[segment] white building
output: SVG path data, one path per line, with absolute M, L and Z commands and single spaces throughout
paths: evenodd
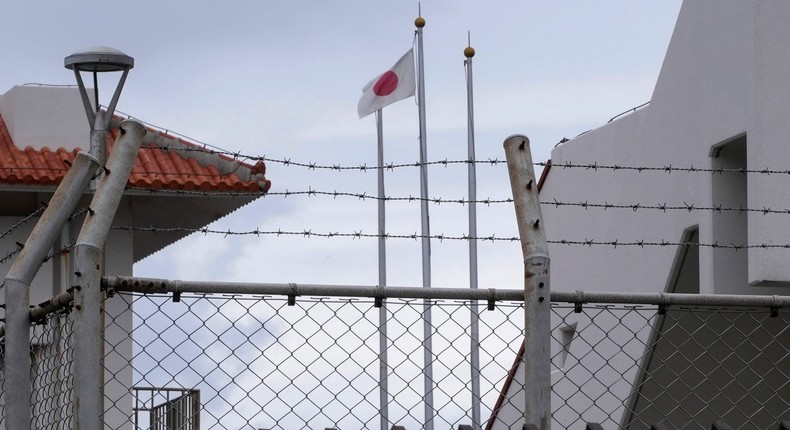
M 147 142 L 172 148 L 168 151 L 152 148 L 140 150 L 113 223 L 114 227 L 129 227 L 133 229 L 111 229 L 105 244 L 104 276 L 132 276 L 135 263 L 187 235 L 185 231 L 140 231 L 132 227 L 151 227 L 196 229 L 203 227 L 261 196 L 270 186 L 263 162 L 248 165 L 223 156 L 199 151 L 201 147 L 160 131 L 148 129 Z M 30 86 L 16 86 L 0 96 L 0 232 L 6 232 L 0 240 L 0 258 L 12 252 L 26 240 L 38 218 L 33 218 L 23 224 L 19 222 L 48 202 L 79 149 L 89 147 L 89 127 L 77 88 Z M 105 304 L 105 337 L 107 344 L 105 362 L 105 425 L 109 428 L 131 428 L 132 399 L 130 391 L 132 384 L 132 308 L 123 300 L 107 300 Z M 73 285 L 73 262 L 68 253 L 63 253 L 43 264 L 31 287 L 31 305 L 41 303 Z M 53 250 L 65 247 L 77 238 L 84 218 L 80 215 L 66 224 Z M 0 265 L 0 276 L 5 276 L 13 261 L 9 259 Z M 79 208 L 88 206 L 93 195 L 87 190 Z M 111 146 L 118 133 L 118 128 L 108 131 Z M 176 190 L 201 192 L 192 194 L 167 192 Z
M 551 153 L 552 166 L 543 182 L 540 195 L 543 202 L 630 205 L 638 209 L 543 205 L 548 240 L 624 244 L 583 246 L 550 243 L 551 285 L 554 290 L 787 295 L 790 291 L 790 225 L 790 81 L 790 2 L 778 0 L 684 0 L 650 105 L 558 145 Z M 520 415 L 524 396 L 518 392 L 523 385 L 511 380 L 489 429 L 505 428 Z M 623 407 L 588 417 L 587 421 L 609 421 L 609 427 L 627 422 Z M 778 388 L 778 395 L 790 398 L 787 371 L 783 381 L 759 381 Z M 657 168 L 640 170 L 570 167 L 565 165 L 586 165 Z M 633 394 L 629 388 L 610 388 L 622 401 Z M 685 210 L 644 209 L 663 205 L 689 208 Z M 746 169 L 748 173 L 715 173 L 719 169 Z M 626 375 L 634 383 L 641 374 L 635 369 Z M 785 330 L 780 347 L 786 349 L 790 339 Z M 523 377 L 521 369 L 513 373 L 516 382 Z M 678 246 L 684 242 L 696 242 L 700 246 Z M 566 389 L 561 381 L 554 392 Z M 570 343 L 571 357 L 575 348 L 584 348 Z M 762 388 L 754 385 L 755 399 Z M 556 422 L 559 405 L 553 404 Z M 659 412 L 650 418 L 662 420 Z M 625 245 L 642 241 L 647 245 Z

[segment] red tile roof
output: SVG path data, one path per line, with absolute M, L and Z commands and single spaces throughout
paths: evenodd
M 201 151 L 199 146 L 159 131 L 149 128 L 148 133 L 172 144 L 171 149 L 162 149 L 153 145 L 143 145 L 139 153 L 128 182 L 127 187 L 145 188 L 156 190 L 194 190 L 210 192 L 232 191 L 239 192 L 267 192 L 271 184 L 265 177 L 265 164 L 261 161 L 253 165 L 235 161 L 228 157 Z M 16 147 L 1 116 L 0 118 L 0 183 L 34 185 L 57 185 L 63 178 L 68 168 L 67 163 L 75 158 L 80 149 L 68 150 L 60 148 L 54 151 L 46 147 L 39 150 L 29 147 L 22 149 Z M 108 137 L 111 150 L 118 133 L 118 128 L 108 131 Z

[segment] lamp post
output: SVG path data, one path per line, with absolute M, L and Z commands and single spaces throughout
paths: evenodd
M 145 130 L 141 124 L 134 122 L 124 122 L 120 127 L 121 135 L 108 162 L 107 130 L 129 71 L 134 65 L 134 59 L 119 50 L 106 47 L 94 47 L 74 53 L 64 59 L 64 67 L 74 71 L 81 97 L 90 126 L 90 153 L 98 159 L 101 166 L 105 166 L 105 176 L 91 180 L 90 187 L 94 194 L 91 204 L 93 210 L 87 215 L 75 246 L 75 280 L 81 288 L 75 289 L 74 306 L 76 310 L 74 318 L 74 362 L 74 396 L 78 401 L 74 413 L 74 427 L 85 430 L 101 430 L 103 426 L 101 418 L 105 411 L 103 400 L 104 371 L 102 364 L 104 355 L 101 334 L 104 325 L 102 307 L 103 293 L 100 288 L 101 275 L 104 270 L 103 247 L 105 239 L 130 173 Z M 105 72 L 122 72 L 106 112 L 101 112 L 99 101 L 98 74 Z M 95 108 L 91 104 L 80 72 L 92 72 Z
M 119 50 L 107 47 L 92 47 L 75 53 L 66 57 L 63 62 L 66 68 L 74 71 L 89 124 L 91 128 L 90 141 L 90 153 L 96 157 L 103 166 L 107 160 L 107 123 L 112 117 L 129 71 L 134 67 L 134 58 Z M 98 73 L 123 71 L 105 114 L 99 108 Z M 87 91 L 82 78 L 81 72 L 92 72 L 94 91 L 95 109 L 91 104 Z M 90 188 L 95 189 L 95 181 L 93 181 Z

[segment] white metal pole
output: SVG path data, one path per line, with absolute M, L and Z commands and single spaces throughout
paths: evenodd
M 473 87 L 473 72 L 472 61 L 475 51 L 470 45 L 464 50 L 466 71 L 467 88 L 468 136 L 468 196 L 469 202 L 468 207 L 469 237 L 469 264 L 470 288 L 478 289 L 478 267 L 477 244 L 477 230 L 476 207 L 476 176 L 474 132 Z M 473 300 L 470 304 L 470 336 L 471 340 L 470 351 L 472 401 L 472 421 L 474 430 L 480 430 L 482 426 L 481 419 L 480 373 L 479 352 L 480 345 L 479 338 L 478 304 Z
M 99 430 L 103 428 L 100 417 L 104 414 L 102 382 L 104 371 L 103 367 L 102 308 L 101 274 L 102 266 L 101 252 L 138 152 L 146 131 L 143 125 L 135 121 L 124 121 L 120 126 L 121 133 L 108 160 L 105 173 L 98 185 L 90 206 L 91 210 L 86 217 L 75 246 L 76 280 L 79 287 L 75 287 L 74 300 L 75 317 L 74 326 L 74 395 L 78 400 L 74 418 L 74 427 L 83 430 Z
M 50 200 L 46 209 L 33 229 L 21 251 L 12 264 L 4 279 L 6 316 L 5 335 L 5 389 L 7 409 L 6 429 L 31 429 L 31 386 L 30 313 L 29 292 L 30 286 L 45 258 L 81 198 L 92 176 L 96 171 L 99 164 L 96 158 L 84 152 L 79 152 L 70 169 Z
M 378 157 L 378 229 L 379 233 L 378 244 L 378 271 L 379 286 L 383 288 L 387 285 L 386 276 L 386 247 L 385 236 L 386 232 L 385 215 L 385 204 L 383 138 L 383 115 L 380 108 L 376 113 L 378 149 L 377 153 Z M 388 365 L 387 348 L 388 344 L 387 331 L 387 321 L 386 300 L 382 299 L 381 307 L 379 309 L 379 378 L 380 424 L 381 430 L 389 430 L 388 409 Z
M 418 17 L 415 21 L 418 48 L 417 61 L 419 126 L 420 130 L 420 173 L 421 207 L 422 247 L 422 279 L 424 288 L 431 288 L 430 224 L 428 206 L 427 148 L 425 89 L 423 43 L 423 28 L 425 24 L 424 18 Z M 432 346 L 431 300 L 425 300 L 423 313 L 424 325 L 424 408 L 425 430 L 433 430 L 434 409 L 433 404 L 433 380 L 432 363 L 433 359 Z
M 524 273 L 525 327 L 524 350 L 525 400 L 524 417 L 526 425 L 533 425 L 540 430 L 549 430 L 551 425 L 550 328 L 550 316 L 551 294 L 549 282 L 550 262 L 544 224 L 542 217 L 537 185 L 528 138 L 522 135 L 514 135 L 507 138 L 504 144 L 524 262 Z

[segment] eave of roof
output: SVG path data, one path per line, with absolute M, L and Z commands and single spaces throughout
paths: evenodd
M 261 160 L 253 165 L 236 161 L 224 156 L 205 151 L 202 147 L 150 128 L 145 141 L 139 152 L 128 182 L 128 187 L 156 190 L 193 190 L 207 192 L 237 192 L 266 193 L 272 184 L 265 177 L 265 165 Z M 68 150 L 61 148 L 53 150 L 46 147 L 39 150 L 29 147 L 21 149 L 15 145 L 4 121 L 0 116 L 0 184 L 16 184 L 54 186 L 60 183 L 68 168 L 67 164 L 73 160 L 80 149 Z M 115 127 L 108 132 L 110 151 L 119 131 Z

